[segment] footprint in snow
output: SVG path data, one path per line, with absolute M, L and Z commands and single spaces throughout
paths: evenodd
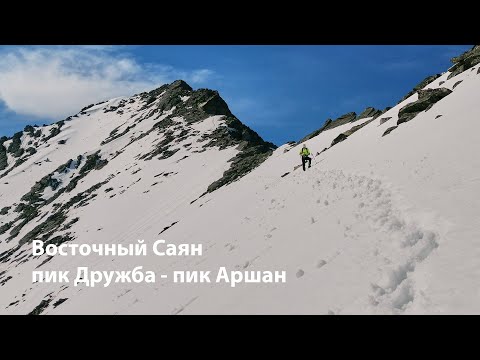
M 327 263 L 326 261 L 322 259 L 323 260 L 319 260 L 316 267 L 319 268 L 320 268 L 326 265 Z
M 299 269 L 296 273 L 296 277 L 299 278 L 303 276 L 304 275 L 304 271 L 301 269 Z

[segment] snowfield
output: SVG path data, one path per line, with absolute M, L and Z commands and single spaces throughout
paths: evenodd
M 41 214 L 24 226 L 17 237 L 8 240 L 10 229 L 0 236 L 0 254 L 17 247 L 18 241 L 55 210 L 55 202 L 63 202 L 108 179 L 85 206 L 69 208 L 66 222 L 78 218 L 68 230 L 58 230 L 54 235 L 74 233 L 72 243 L 136 244 L 142 239 L 149 249 L 158 238 L 174 244 L 203 244 L 203 256 L 157 256 L 150 251 L 146 256 L 55 256 L 37 270 L 70 270 L 73 274 L 82 266 L 101 271 L 130 270 L 139 265 L 158 274 L 155 283 L 122 283 L 92 287 L 53 283 L 32 283 L 32 273 L 47 257 L 21 258 L 31 252 L 31 244 L 23 245 L 21 253 L 0 263 L 0 314 L 27 314 L 48 298 L 41 314 L 480 314 L 480 121 L 480 77 L 477 66 L 449 79 L 447 71 L 426 88 L 448 87 L 452 93 L 383 137 L 386 129 L 397 124 L 399 108 L 418 99 L 417 93 L 373 120 L 368 118 L 327 130 L 306 142 L 313 155 L 312 168 L 302 172 L 299 153 L 302 144 L 280 146 L 260 165 L 239 180 L 207 193 L 206 188 L 232 166 L 231 159 L 242 150 L 235 146 L 202 148 L 205 136 L 227 126 L 222 115 L 213 115 L 191 124 L 182 117 L 173 117 L 173 138 L 179 138 L 185 128 L 190 134 L 168 148 L 177 152 L 167 158 L 146 160 L 138 157 L 150 151 L 167 136 L 148 131 L 154 123 L 168 118 L 169 112 L 150 114 L 139 97 L 117 99 L 86 109 L 83 114 L 66 122 L 58 135 L 39 147 L 34 155 L 0 179 L 0 207 L 12 206 L 7 215 L 0 215 L 0 226 L 16 219 L 15 207 L 36 182 L 71 158 L 84 165 L 86 157 L 98 151 L 109 164 L 90 171 L 69 194 L 65 192 L 54 201 L 41 208 Z M 220 267 L 242 271 L 287 271 L 286 283 L 241 283 L 234 287 L 218 283 L 174 283 L 172 273 L 181 270 L 215 271 Z M 48 186 L 41 195 L 48 200 L 82 170 L 73 161 L 64 172 L 53 177 L 62 183 L 54 190 Z M 368 123 L 343 141 L 329 148 L 338 135 L 362 123 Z M 142 119 L 124 135 L 102 145 L 114 129 L 120 134 L 137 120 Z M 122 113 L 102 111 L 123 101 L 127 102 Z M 183 95 L 177 106 L 190 106 L 191 96 Z

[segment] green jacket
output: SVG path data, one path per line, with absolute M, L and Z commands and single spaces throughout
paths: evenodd
M 308 148 L 302 148 L 300 152 L 300 155 L 305 156 L 311 155 L 310 154 L 310 152 Z

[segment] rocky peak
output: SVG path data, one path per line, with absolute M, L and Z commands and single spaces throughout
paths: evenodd
M 199 122 L 215 115 L 223 115 L 224 125 L 220 126 L 210 133 L 202 135 L 205 142 L 204 148 L 216 146 L 221 150 L 235 145 L 240 152 L 230 160 L 232 165 L 223 175 L 223 176 L 208 187 L 207 192 L 211 192 L 238 179 L 263 162 L 272 152 L 277 147 L 273 144 L 265 141 L 254 131 L 244 124 L 232 114 L 227 104 L 222 98 L 218 91 L 205 88 L 194 90 L 183 80 L 177 80 L 170 84 L 164 85 L 150 92 L 141 94 L 141 98 L 145 101 L 144 109 L 150 109 L 148 117 L 156 113 L 163 114 L 170 112 L 168 116 L 155 125 L 150 131 L 158 131 L 162 133 L 169 133 L 171 126 L 175 126 L 174 117 L 183 117 L 187 124 Z M 169 134 L 152 152 L 143 155 L 141 159 L 149 160 L 159 156 L 163 158 L 171 156 L 176 152 L 169 147 L 181 139 Z M 185 138 L 189 136 L 191 130 L 185 129 L 181 133 L 181 137 Z
M 198 106 L 208 114 L 217 115 L 222 115 L 233 116 L 229 109 L 225 101 L 219 95 L 218 91 L 213 91 L 213 94 L 203 103 Z
M 193 89 L 183 80 L 177 80 L 168 85 L 168 89 L 170 90 L 179 89 L 188 91 L 192 91 Z

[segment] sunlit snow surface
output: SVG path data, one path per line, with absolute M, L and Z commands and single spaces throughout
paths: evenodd
M 87 110 L 85 114 L 66 122 L 60 134 L 41 147 L 31 158 L 0 180 L 0 207 L 16 205 L 38 180 L 68 160 L 100 151 L 110 161 L 103 169 L 92 171 L 71 193 L 61 195 L 56 201 L 62 201 L 112 176 L 92 203 L 69 211 L 69 219 L 80 218 L 69 230 L 75 233 L 74 243 L 110 243 L 131 244 L 143 239 L 150 251 L 153 243 L 160 238 L 172 243 L 201 243 L 204 250 L 203 256 L 159 257 L 150 252 L 146 257 L 78 256 L 57 256 L 38 269 L 75 271 L 79 265 L 102 271 L 129 270 L 141 266 L 158 274 L 156 284 L 115 284 L 90 288 L 68 284 L 32 284 L 32 272 L 46 257 L 20 262 L 0 263 L 3 278 L 13 276 L 0 289 L 0 314 L 29 314 L 46 296 L 54 299 L 43 314 L 449 314 L 480 313 L 480 140 L 480 100 L 480 78 L 476 67 L 447 80 L 447 72 L 426 87 L 452 87 L 459 79 L 464 81 L 430 109 L 383 137 L 384 130 L 396 124 L 398 109 L 418 98 L 413 95 L 353 134 L 346 140 L 314 157 L 311 168 L 304 172 L 299 167 L 299 147 L 281 146 L 260 166 L 240 180 L 199 198 L 210 184 L 221 177 L 238 150 L 210 148 L 202 152 L 201 135 L 222 126 L 222 116 L 215 116 L 190 126 L 180 117 L 178 123 L 197 132 L 176 145 L 180 150 L 168 159 L 137 160 L 138 154 L 148 152 L 161 138 L 152 133 L 126 147 L 121 155 L 113 157 L 116 151 L 125 147 L 132 138 L 151 128 L 157 114 L 140 122 L 126 135 L 100 146 L 115 127 L 120 132 L 147 111 L 139 111 L 143 104 L 137 99 L 126 106 L 122 115 L 101 110 L 118 103 L 118 99 Z M 220 283 L 179 284 L 173 282 L 173 270 L 217 271 L 222 265 L 231 270 L 287 271 L 287 282 L 274 284 L 241 283 L 234 288 Z M 323 132 L 306 143 L 314 154 L 328 147 L 337 135 L 368 119 Z M 7 242 L 8 232 L 0 236 L 0 253 L 14 247 L 20 238 L 38 224 L 35 220 L 25 226 L 14 240 Z M 13 208 L 0 218 L 0 226 L 16 218 Z M 62 298 L 69 299 L 55 308 L 51 304 Z M 43 195 L 45 199 L 54 194 L 48 187 Z M 380 126 L 380 118 L 392 118 Z M 57 145 L 60 139 L 67 139 L 66 145 Z M 173 226 L 160 235 L 161 230 L 175 222 Z M 64 176 L 77 171 L 73 166 Z M 160 279 L 160 274 L 169 274 L 168 279 Z M 42 210 L 51 211 L 53 203 Z

